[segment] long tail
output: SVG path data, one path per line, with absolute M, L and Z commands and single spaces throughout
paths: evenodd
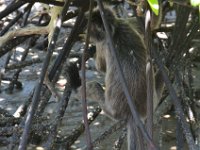
M 134 122 L 132 117 L 131 116 L 127 123 L 127 132 L 128 146 L 128 150 L 144 150 L 144 146 L 141 134 L 139 130 L 136 126 Z

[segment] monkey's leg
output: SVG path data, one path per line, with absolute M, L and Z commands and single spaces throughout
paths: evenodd
M 105 97 L 104 90 L 100 83 L 99 83 L 95 81 L 90 81 L 92 82 L 87 82 L 86 85 L 86 93 L 87 99 L 90 99 L 94 101 L 97 101 L 102 109 L 107 115 L 113 119 L 113 112 L 110 111 L 113 110 L 109 108 L 109 104 L 106 104 L 105 101 Z M 77 94 L 80 100 L 81 97 L 81 93 L 82 89 L 81 91 L 82 86 L 80 87 L 79 87 L 77 91 L 79 93 Z

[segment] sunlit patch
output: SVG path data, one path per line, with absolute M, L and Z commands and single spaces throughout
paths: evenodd
M 100 125 L 100 122 L 95 122 L 94 125 L 96 126 Z
M 29 69 L 25 69 L 24 72 L 30 72 L 30 70 Z
M 58 19 L 58 20 L 56 24 L 57 27 L 61 27 L 61 19 Z
M 36 147 L 36 150 L 46 150 L 42 147 Z
M 0 8 L 0 12 L 4 10 L 7 6 L 6 5 L 2 3 Z
M 15 118 L 19 118 L 21 116 L 20 111 L 20 110 L 24 109 L 23 108 L 22 104 L 13 115 Z
M 164 115 L 163 118 L 168 118 L 172 117 L 168 114 L 166 115 Z
M 130 16 L 130 18 L 133 14 L 134 13 L 128 12 L 128 16 Z
M 24 52 L 26 50 L 22 47 L 16 47 L 16 51 L 20 52 Z
M 14 26 L 14 30 L 15 28 L 16 30 L 21 28 L 18 26 Z
M 39 71 L 38 70 L 36 74 L 39 75 L 42 73 Z
M 130 55 L 133 55 L 133 50 L 131 50 L 130 53 Z
M 170 150 L 177 150 L 177 147 L 176 146 L 172 146 L 171 148 L 170 146 Z
M 11 81 L 7 81 L 3 80 L 4 81 L 0 81 L 4 84 L 9 84 L 10 82 Z
M 90 113 L 88 113 L 87 117 L 90 118 L 94 115 L 93 114 L 91 111 Z
M 94 106 L 88 106 L 88 109 L 94 109 Z
M 80 140 L 78 140 L 74 142 L 77 144 L 80 143 Z
M 78 146 L 72 145 L 71 148 L 76 149 L 77 147 Z
M 65 24 L 70 23 L 72 25 L 76 24 L 75 23 L 75 19 L 71 18 L 73 19 L 70 19 L 64 22 L 67 23 Z
M 6 108 L 7 112 L 8 111 L 14 110 L 10 107 Z
M 5 21 L 3 25 L 6 26 L 10 23 L 6 21 L 6 23 Z
M 17 56 L 16 58 L 19 62 L 21 60 L 22 56 Z
M 189 53 L 193 53 L 195 50 L 195 48 L 193 47 L 189 49 Z
M 33 59 L 39 58 L 39 56 L 37 55 L 32 56 Z
M 0 101 L 4 101 L 6 99 L 4 98 L 0 98 Z
M 65 86 L 67 82 L 67 80 L 65 79 L 61 79 L 57 81 L 57 84 L 60 86 Z
M 58 55 L 58 52 L 53 52 L 53 55 L 56 56 Z
M 56 50 L 62 50 L 64 48 L 61 46 L 56 48 L 58 49 Z M 53 52 L 57 54 L 59 53 L 57 52 Z
M 190 120 L 194 122 L 195 120 L 194 114 L 193 113 L 190 107 L 189 108 L 188 114 L 190 119 Z
M 68 61 L 72 62 L 76 62 L 78 59 L 79 58 L 72 58 Z
M 167 33 L 162 32 L 158 32 L 157 35 L 159 38 L 164 39 L 168 39 L 167 35 L 165 34 Z
M 167 130 L 166 132 L 172 134 L 170 133 L 174 133 L 170 130 Z
M 104 111 L 101 111 L 100 114 L 102 115 L 106 115 Z
M 93 73 L 96 75 L 98 75 L 98 72 L 96 71 Z

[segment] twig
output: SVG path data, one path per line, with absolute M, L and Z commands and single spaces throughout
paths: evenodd
M 156 61 L 156 63 L 161 71 L 165 84 L 169 92 L 171 97 L 173 100 L 173 104 L 174 104 L 177 116 L 181 123 L 186 140 L 188 145 L 191 150 L 196 150 L 197 148 L 194 142 L 194 140 L 190 129 L 188 124 L 185 119 L 184 113 L 182 108 L 181 105 L 179 98 L 178 98 L 174 89 L 164 68 L 164 64 L 163 66 L 162 62 L 158 56 L 157 51 L 155 48 L 152 52 L 154 57 Z
M 179 41 L 184 41 L 182 40 L 186 38 L 187 31 L 186 28 L 187 21 L 190 13 L 190 9 L 181 7 L 179 9 L 178 7 L 176 21 L 175 23 L 174 32 L 172 33 L 173 43 L 170 45 L 169 50 L 170 53 L 169 54 L 167 63 L 172 64 L 170 63 L 174 64 L 170 61 L 176 56 L 176 54 L 180 55 L 180 51 L 181 51 L 179 48 L 181 44 L 178 43 L 182 43 Z M 179 34 L 179 36 L 175 36 L 178 34 Z
M 45 84 L 51 92 L 51 94 L 55 97 L 57 102 L 58 102 L 62 99 L 61 98 L 57 91 L 56 91 L 55 87 L 52 83 L 51 81 L 50 83 L 50 81 L 47 74 L 48 74 L 48 72 L 45 76 L 44 82 Z M 67 79 L 67 81 L 68 81 L 68 80 Z
M 158 124 L 162 116 L 169 110 L 171 110 L 169 109 L 173 106 L 172 105 L 171 97 L 168 95 L 156 109 L 154 115 L 154 119 L 153 117 L 154 121 L 153 120 L 154 124 Z
M 23 118 L 5 117 L 7 118 L 3 118 L 6 120 L 1 119 L 1 121 L 3 121 L 1 124 L 1 125 L 5 125 L 1 127 L 0 130 L 0 136 L 10 136 L 17 133 L 17 134 L 21 134 L 23 131 L 23 127 L 17 126 L 18 124 L 22 119 Z M 45 123 L 43 122 L 48 119 L 46 118 L 48 117 L 34 117 L 33 120 L 34 120 L 33 123 L 34 124 L 31 129 L 32 130 L 39 131 L 39 127 L 40 128 L 43 126 L 45 126 L 45 124 L 47 125 L 47 123 Z M 41 126 L 37 124 L 40 122 L 43 124 L 41 124 L 42 126 L 40 127 L 38 126 Z M 6 123 L 5 121 L 6 121 L 9 121 Z M 13 131 L 16 130 L 16 132 Z M 8 125 L 9 123 L 9 127 Z
M 116 64 L 118 72 L 119 72 L 120 79 L 121 85 L 122 83 L 123 90 L 126 96 L 131 112 L 133 116 L 133 118 L 136 124 L 141 131 L 144 137 L 152 148 L 155 149 L 157 149 L 155 145 L 147 132 L 142 122 L 139 117 L 138 113 L 137 113 L 135 105 L 132 102 L 132 97 L 130 95 L 129 90 L 128 90 L 126 81 L 123 75 L 122 69 L 117 56 L 116 53 L 111 36 L 111 33 L 109 29 L 108 24 L 105 18 L 104 14 L 104 10 L 102 2 L 99 0 L 97 0 L 103 22 L 107 35 L 108 39 L 109 47 L 113 56 L 115 57 L 115 60 L 114 60 Z
M 43 61 L 39 58 L 37 58 L 35 59 L 30 60 L 19 62 L 21 63 L 13 64 L 8 64 L 5 69 L 8 70 L 20 69 L 25 67 L 28 66 L 38 63 L 41 63 Z
M 3 11 L 1 11 L 0 15 L 0 19 L 1 21 L 3 17 L 4 19 L 4 17 L 9 15 L 11 13 L 19 8 L 23 5 L 25 4 L 25 2 L 14 0 L 11 4 L 10 2 L 10 6 L 9 4 Z
M 26 13 L 25 18 L 22 25 L 23 27 L 27 25 L 28 19 L 29 16 L 33 5 L 33 3 L 30 4 L 25 8 L 24 13 Z
M 72 47 L 74 43 L 76 38 L 77 38 L 79 33 L 80 33 L 81 30 L 83 30 L 85 21 L 84 18 L 84 13 L 83 9 L 80 9 L 80 11 L 77 17 L 74 27 L 71 32 L 67 40 L 63 46 L 63 48 L 61 52 L 59 54 L 54 64 L 49 73 L 49 80 L 52 81 L 56 77 L 54 77 L 58 70 L 60 70 L 61 67 L 62 69 L 62 65 L 65 60 L 66 60 L 69 55 L 71 48 Z
M 19 124 L 21 120 L 21 118 L 16 118 L 12 116 L 8 117 L 2 117 L 0 120 L 0 127 L 7 126 L 8 125 L 12 125 Z M 1 130 L 0 133 L 1 135 Z
M 63 143 L 65 143 L 67 149 L 68 148 L 77 140 L 77 138 L 84 132 L 85 126 L 84 128 L 84 123 L 82 123 L 75 129 L 74 129 L 70 135 L 66 137 L 65 135 L 63 138 L 57 138 L 56 140 L 56 144 Z M 91 112 L 89 117 L 88 118 L 88 123 L 91 124 L 96 118 L 100 113 L 101 112 L 101 108 L 99 107 L 98 107 L 94 109 L 95 110 Z
M 65 86 L 65 88 L 63 96 L 59 103 L 59 104 L 56 114 L 57 114 L 54 121 L 53 125 L 51 127 L 50 134 L 48 138 L 48 140 L 45 145 L 45 149 L 50 150 L 54 147 L 53 146 L 57 133 L 58 124 L 60 123 L 64 115 L 66 109 L 68 105 L 69 100 L 71 93 L 71 89 L 70 82 L 71 81 L 67 80 L 68 82 Z
M 126 139 L 127 132 L 124 128 L 123 130 L 120 135 L 120 136 L 117 140 L 117 142 L 116 140 L 112 149 L 115 150 L 120 150 L 121 149 L 125 139 Z
M 123 127 L 125 126 L 125 122 L 124 121 L 120 121 L 115 123 L 105 131 L 103 132 L 105 133 L 103 133 L 92 142 L 93 145 L 96 145 L 101 143 L 101 141 L 105 140 L 109 137 L 108 136 L 117 131 Z
M 20 72 L 23 70 L 19 69 L 14 73 L 14 74 L 12 78 L 12 80 L 10 84 L 9 85 L 8 89 L 11 94 L 14 88 L 14 83 L 15 85 L 18 81 L 18 79 Z M 28 54 L 29 50 L 29 48 L 30 47 L 26 48 L 22 55 L 21 61 L 23 62 L 26 58 Z M 29 46 L 31 42 L 33 42 L 34 38 L 33 38 L 29 40 Z M 19 85 L 18 88 L 22 88 L 22 85 Z
M 25 150 L 27 146 L 28 139 L 31 125 L 32 121 L 32 119 L 36 111 L 40 98 L 40 93 L 44 78 L 50 61 L 51 56 L 53 52 L 56 42 L 60 29 L 61 25 L 61 21 L 60 17 L 58 17 L 55 22 L 56 22 L 54 29 L 54 32 L 51 40 L 49 45 L 47 55 L 43 65 L 41 75 L 39 80 L 37 84 L 37 88 L 35 90 L 33 98 L 32 103 L 28 112 L 27 118 L 26 119 L 25 126 L 20 143 L 19 148 L 19 150 Z
M 0 108 L 0 113 L 1 117 L 11 117 L 12 115 L 6 110 L 2 108 Z M 0 123 L 1 125 L 1 121 Z
M 181 126 L 180 120 L 177 120 L 176 123 L 176 140 L 177 150 L 181 150 L 184 149 L 184 141 L 183 134 Z
M 153 79 L 153 72 L 151 50 L 152 52 L 152 36 L 150 24 L 151 24 L 151 15 L 150 10 L 147 10 L 145 18 L 145 40 L 147 48 L 147 54 L 148 58 L 146 68 L 146 76 L 147 94 L 147 124 L 146 122 L 147 131 L 151 139 L 153 139 L 153 106 L 154 108 L 153 103 L 155 106 L 155 103 L 153 101 L 153 88 L 154 90 L 153 84 L 154 86 Z M 147 143 L 147 148 L 148 150 L 152 150 L 152 147 L 148 144 Z
M 85 71 L 86 67 L 85 66 L 85 61 L 86 57 L 85 55 L 86 51 L 88 48 L 90 36 L 91 22 L 92 12 L 94 4 L 94 1 L 92 0 L 90 0 L 89 15 L 88 23 L 87 26 L 86 41 L 82 57 L 82 63 L 81 70 L 82 76 L 81 83 L 82 87 L 81 91 L 82 95 L 81 95 L 83 111 L 83 118 L 85 126 L 86 135 L 86 139 L 88 150 L 92 150 L 93 148 L 91 141 L 91 137 L 90 133 L 89 126 L 87 118 L 87 113 L 88 113 L 87 109 L 86 92 L 86 78 Z
M 23 16 L 25 12 L 30 11 L 32 7 L 32 4 L 29 4 L 24 10 L 24 12 L 20 12 L 10 23 L 9 21 L 9 24 L 3 29 L 2 30 L 0 33 L 0 36 L 3 36 L 10 28 L 11 27 Z
M 28 99 L 22 104 L 19 106 L 13 115 L 15 117 L 20 118 L 18 117 L 23 117 L 26 113 L 29 105 L 30 105 L 34 92 L 35 89 L 33 89 L 30 94 Z
M 51 95 L 50 91 L 46 89 L 43 85 L 42 92 L 43 93 L 44 93 L 42 97 L 41 96 L 41 101 L 39 105 L 38 109 L 36 113 L 36 115 L 40 115 L 43 111 L 46 106 Z M 53 72 L 53 77 L 55 78 L 50 78 L 49 74 L 48 77 L 51 83 L 52 81 L 52 84 L 55 84 L 60 74 L 62 67 L 62 65 L 61 64 L 57 65 L 61 68 L 58 69 L 57 67 L 55 71 L 54 69 L 55 72 Z M 63 21 L 63 15 L 67 13 L 68 8 L 71 1 L 69 0 L 68 0 L 65 2 L 65 6 L 64 4 L 63 9 L 61 15 L 61 21 Z M 61 52 L 66 51 L 66 50 L 63 45 L 63 48 L 58 57 L 59 57 L 61 53 L 64 54 Z M 54 64 L 55 66 L 55 63 L 56 63 L 58 58 L 57 58 L 55 62 Z M 63 57 L 67 58 L 68 57 L 62 56 Z M 70 52 L 71 46 L 70 49 L 68 49 Z M 70 37 L 68 37 L 67 42 L 69 38 Z M 50 73 L 52 70 L 51 68 Z M 55 15 L 54 15 L 55 17 L 57 16 Z M 72 34 L 71 32 L 70 36 Z M 66 46 L 65 44 L 67 43 L 63 44 Z M 68 44 L 67 46 L 69 46 Z
M 64 4 L 65 3 L 61 1 L 51 0 L 45 1 L 47 0 L 22 0 L 20 1 L 31 3 L 40 2 L 41 3 L 53 5 L 58 6 L 63 6 Z
M 4 35 L 5 36 L 0 37 L 0 46 L 1 48 L 4 44 L 5 45 L 6 42 L 14 38 L 15 37 L 30 35 L 37 34 L 48 34 L 49 32 L 49 26 L 44 27 L 34 26 L 30 26 L 28 27 L 22 28 L 17 30 L 11 31 Z M 1 49 L 0 51 L 1 53 Z
M 26 36 L 17 37 L 11 40 L 6 42 L 4 45 L 0 46 L 0 57 L 1 57 L 5 54 L 10 51 L 15 47 L 20 44 L 24 42 L 30 37 L 33 35 L 24 35 Z

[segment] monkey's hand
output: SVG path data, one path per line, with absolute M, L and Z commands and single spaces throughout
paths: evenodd
M 87 99 L 90 99 L 96 101 L 104 101 L 104 91 L 100 83 L 99 83 L 95 81 L 90 81 L 92 82 L 87 82 L 86 85 L 86 95 Z M 77 99 L 81 99 L 82 92 L 83 88 L 82 90 L 83 87 L 82 86 L 78 88 L 77 91 L 76 97 Z

